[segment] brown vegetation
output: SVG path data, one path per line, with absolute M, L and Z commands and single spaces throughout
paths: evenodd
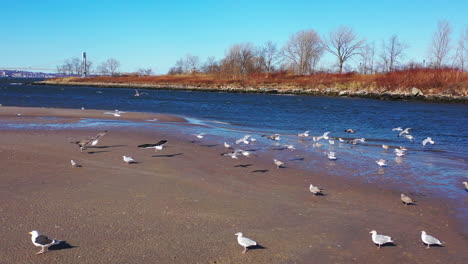
M 141 76 L 135 75 L 113 76 L 102 76 L 87 78 L 66 78 L 52 80 L 63 82 L 128 84 L 181 85 L 197 87 L 215 88 L 273 88 L 278 90 L 287 89 L 297 89 L 302 90 L 313 89 L 319 92 L 326 92 L 328 88 L 337 91 L 348 91 L 353 92 L 362 91 L 374 93 L 384 93 L 407 94 L 414 86 L 427 95 L 468 96 L 468 73 L 453 69 L 446 69 L 411 69 L 386 73 L 381 73 L 368 75 L 355 73 L 338 74 L 320 73 L 309 75 L 294 75 L 281 72 L 267 74 L 263 73 L 252 73 L 240 78 L 230 78 L 217 74 L 162 75 L 158 76 Z

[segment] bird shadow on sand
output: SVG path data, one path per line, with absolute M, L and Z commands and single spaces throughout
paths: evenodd
M 196 143 L 200 143 L 203 141 L 199 140 L 193 140 L 189 142 L 193 144 Z
M 67 241 L 63 241 L 58 244 L 54 245 L 53 245 L 48 248 L 48 250 L 53 251 L 58 250 L 62 250 L 76 248 L 79 246 L 74 246 L 70 245 Z
M 219 145 L 217 144 L 203 144 L 200 146 L 207 147 L 214 147 Z
M 154 155 L 151 157 L 165 157 L 169 158 L 182 155 L 185 153 L 176 153 L 174 154 L 166 154 Z
M 304 161 L 304 158 L 292 158 L 294 159 L 290 159 L 290 161 Z
M 251 166 L 254 164 L 241 164 L 233 166 L 234 167 L 239 167 L 246 168 Z
M 98 149 L 114 148 L 115 147 L 124 147 L 128 145 L 111 145 L 109 146 L 98 146 L 86 147 L 89 149 L 93 148 Z
M 109 151 L 90 151 L 86 153 L 91 154 L 95 154 L 100 153 L 111 152 Z
M 257 243 L 257 245 L 248 247 L 248 251 L 255 250 L 263 249 L 267 249 L 267 247 L 265 247 Z
M 264 169 L 262 170 L 255 170 L 250 173 L 265 173 L 269 171 L 268 169 Z
M 397 245 L 398 244 L 391 242 L 393 243 L 387 243 L 380 246 L 381 248 L 386 247 L 396 247 Z

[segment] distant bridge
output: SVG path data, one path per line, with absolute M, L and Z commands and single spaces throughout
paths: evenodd
M 41 68 L 25 67 L 1 67 L 0 65 L 0 70 L 33 70 L 50 71 L 55 71 L 58 69 Z

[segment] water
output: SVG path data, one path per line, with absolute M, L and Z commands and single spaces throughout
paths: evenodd
M 23 81 L 0 79 L 0 103 L 4 106 L 14 106 L 99 109 L 144 112 L 163 113 L 187 117 L 192 123 L 204 126 L 185 127 L 188 133 L 205 132 L 218 135 L 219 140 L 233 140 L 247 133 L 258 135 L 272 133 L 282 133 L 284 143 L 294 144 L 300 151 L 323 158 L 324 162 L 320 168 L 325 169 L 332 174 L 344 175 L 369 182 L 380 182 L 409 191 L 442 197 L 463 203 L 467 194 L 463 192 L 461 182 L 467 179 L 468 137 L 467 128 L 468 106 L 461 104 L 444 104 L 417 102 L 383 101 L 369 99 L 259 94 L 240 94 L 161 90 L 146 90 L 146 95 L 134 97 L 134 89 L 117 89 L 86 87 L 46 86 L 25 85 Z M 298 144 L 296 134 L 310 129 L 312 135 L 320 135 L 326 131 L 331 131 L 330 136 L 348 138 L 353 137 L 366 138 L 366 145 L 335 144 L 330 146 L 325 140 L 320 148 L 309 142 Z M 380 145 L 403 146 L 409 148 L 408 155 L 398 160 L 392 150 L 384 151 Z M 411 133 L 415 138 L 414 142 L 397 136 L 398 132 L 390 130 L 399 126 L 412 128 Z M 323 154 L 330 150 L 336 151 L 338 158 L 336 162 L 328 162 Z M 381 158 L 387 159 L 389 167 L 379 169 L 375 161 Z M 431 137 L 436 141 L 435 145 L 422 146 L 421 141 L 427 137 Z M 468 219 L 467 205 L 461 204 L 459 212 L 464 218 Z M 316 161 L 302 164 L 294 163 L 306 168 L 319 166 Z M 97 120 L 81 120 L 79 126 L 95 124 Z M 349 127 L 358 131 L 354 134 L 348 134 L 343 131 Z M 277 155 L 291 155 L 283 151 Z M 266 139 L 258 141 L 268 144 Z

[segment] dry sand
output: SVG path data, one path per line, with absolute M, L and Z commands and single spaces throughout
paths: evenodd
M 400 201 L 400 192 L 326 175 L 319 174 L 294 168 L 276 169 L 269 157 L 257 157 L 235 160 L 219 155 L 225 150 L 221 142 L 204 141 L 192 143 L 193 138 L 184 134 L 181 128 L 178 133 L 161 132 L 156 128 L 115 127 L 94 147 L 82 152 L 70 141 L 93 136 L 105 128 L 100 127 L 75 129 L 5 129 L 0 125 L 1 140 L 0 149 L 0 220 L 0 263 L 271 263 L 466 263 L 468 256 L 468 239 L 458 232 L 449 208 L 443 201 L 435 201 L 428 197 L 420 197 L 416 206 L 404 206 Z M 103 111 L 0 107 L 0 122 L 16 123 L 41 122 L 75 122 L 81 117 L 104 118 Z M 40 249 L 32 245 L 28 231 L 38 230 L 54 238 L 67 241 L 71 247 L 53 250 L 41 255 L 34 255 Z M 138 113 L 129 113 L 121 118 L 136 120 L 157 119 L 161 122 L 178 122 L 183 125 L 183 119 L 169 116 Z M 234 235 L 238 231 L 260 243 L 264 248 L 252 249 L 243 255 Z M 372 243 L 369 231 L 374 230 L 393 237 L 396 244 L 378 249 Z M 446 242 L 445 246 L 425 249 L 420 240 L 420 230 L 424 230 Z M 168 147 L 159 152 L 148 149 L 138 149 L 135 145 L 154 142 L 160 139 L 168 139 Z M 310 182 L 325 188 L 325 196 L 314 196 L 307 190 Z M 121 155 L 130 155 L 140 163 L 128 165 L 123 162 Z M 71 158 L 81 164 L 82 168 L 71 168 Z M 37 119 L 38 116 L 58 116 L 62 119 Z

